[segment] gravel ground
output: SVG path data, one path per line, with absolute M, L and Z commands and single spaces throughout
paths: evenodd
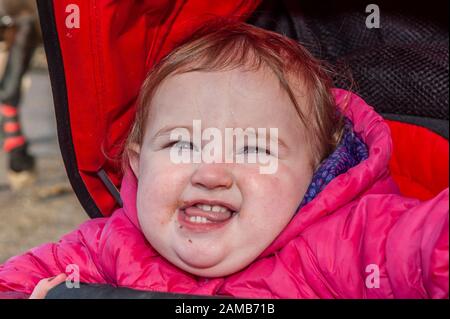
M 68 233 L 88 218 L 73 192 L 67 178 L 58 145 L 50 85 L 47 71 L 43 68 L 31 70 L 24 80 L 24 94 L 21 107 L 22 125 L 25 132 L 29 139 L 32 154 L 36 156 L 37 164 L 37 179 L 34 185 L 19 192 L 14 192 L 9 189 L 6 176 L 6 155 L 0 151 L 0 264 L 10 257 L 22 253 L 31 248 L 43 243 L 56 241 L 64 234 Z
M 14 193 L 9 190 L 3 179 L 0 185 L 0 263 L 12 256 L 22 253 L 31 248 L 46 242 L 56 241 L 64 234 L 71 231 L 88 217 L 83 211 L 67 181 L 61 159 L 56 156 L 41 156 L 37 161 L 38 177 L 35 185 L 20 192 Z M 1 164 L 4 168 L 3 155 Z

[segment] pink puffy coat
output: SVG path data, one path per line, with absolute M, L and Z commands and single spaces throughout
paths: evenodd
M 392 149 L 390 131 L 384 120 L 358 97 L 353 94 L 345 113 L 353 121 L 355 130 L 369 147 L 369 158 L 335 179 L 313 200 L 299 211 L 290 223 L 266 250 L 246 268 L 235 274 L 222 278 L 199 278 L 179 269 L 160 256 L 150 245 L 142 234 L 136 217 L 136 179 L 131 173 L 125 174 L 121 191 L 124 207 L 115 211 L 111 217 L 89 220 L 56 243 L 47 243 L 10 259 L 0 267 L 0 296 L 15 293 L 30 294 L 39 280 L 65 272 L 67 264 L 79 265 L 81 283 L 104 283 L 135 289 L 211 295 L 226 295 L 255 298 L 448 298 L 449 270 L 449 195 L 448 188 L 431 200 L 425 201 L 402 197 L 389 172 L 388 165 Z M 343 90 L 335 90 L 337 104 L 342 104 L 346 94 Z

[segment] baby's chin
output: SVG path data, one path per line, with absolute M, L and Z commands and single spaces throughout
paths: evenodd
M 199 247 L 191 247 L 188 249 L 179 247 L 173 249 L 173 253 L 166 257 L 171 262 L 181 269 L 197 276 L 206 277 L 221 277 L 229 275 L 238 271 L 246 266 L 243 261 L 238 260 L 233 256 L 228 254 L 223 251 L 215 251 L 212 249 L 203 250 Z
M 202 253 L 194 253 L 184 250 L 180 251 L 175 251 L 176 256 L 174 256 L 176 259 L 171 261 L 182 269 L 188 272 L 198 276 L 207 277 L 214 277 L 225 276 L 232 273 L 234 269 L 228 269 L 226 259 L 227 261 L 227 256 L 221 256 L 221 254 L 204 252 Z
M 238 271 L 244 267 L 235 267 L 237 266 L 231 267 L 223 262 L 212 265 L 206 264 L 195 263 L 193 264 L 185 260 L 179 259 L 178 262 L 173 261 L 174 264 L 181 269 L 187 272 L 200 277 L 207 277 L 211 278 L 218 277 L 222 277 L 230 275 Z

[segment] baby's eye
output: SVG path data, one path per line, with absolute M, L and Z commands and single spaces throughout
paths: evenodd
M 188 141 L 173 141 L 173 142 L 167 145 L 167 147 L 174 147 L 180 150 L 196 150 L 196 148 L 193 144 L 192 142 Z
M 268 155 L 270 155 L 270 151 L 264 148 L 261 148 L 257 146 L 246 146 L 243 148 L 243 152 L 244 154 L 253 153 L 264 153 Z

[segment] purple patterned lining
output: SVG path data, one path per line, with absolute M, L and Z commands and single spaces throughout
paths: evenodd
M 319 167 L 314 174 L 311 182 L 297 211 L 316 197 L 326 186 L 329 182 L 339 175 L 346 172 L 351 168 L 368 158 L 368 150 L 365 144 L 356 134 L 353 130 L 352 122 L 347 118 L 345 118 L 345 124 L 344 135 L 341 141 L 338 145 L 333 153 L 321 163 Z

